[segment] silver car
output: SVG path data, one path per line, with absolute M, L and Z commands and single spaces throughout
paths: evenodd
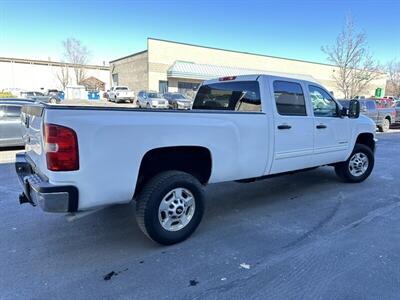
M 191 109 L 192 104 L 192 100 L 187 98 L 186 96 L 180 93 L 176 93 L 168 92 L 169 93 L 164 93 L 164 97 L 169 103 L 169 107 L 173 109 Z
M 24 99 L 0 99 L 0 147 L 10 147 L 23 146 L 24 144 L 22 133 L 23 126 L 21 120 L 21 110 L 24 105 L 34 103 L 34 100 Z
M 138 94 L 136 103 L 139 108 L 160 108 L 164 109 L 165 108 L 169 108 L 169 104 L 167 100 L 163 98 L 162 94 L 154 91 L 140 91 Z

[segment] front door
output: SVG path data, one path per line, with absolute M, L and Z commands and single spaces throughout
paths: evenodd
M 311 157 L 313 153 L 313 119 L 311 115 L 311 108 L 307 106 L 304 95 L 303 86 L 300 82 L 292 81 L 274 80 L 271 84 L 274 95 L 275 102 L 274 123 L 274 134 L 275 138 L 274 157 L 272 167 L 270 173 L 272 174 L 307 168 L 311 165 Z
M 309 94 L 313 108 L 314 122 L 314 153 L 313 162 L 315 166 L 342 161 L 347 157 L 350 141 L 350 133 L 349 118 L 341 116 L 338 105 L 329 93 L 320 87 L 313 85 L 309 85 L 308 88 Z

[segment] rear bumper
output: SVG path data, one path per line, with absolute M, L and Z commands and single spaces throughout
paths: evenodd
M 131 96 L 133 97 L 125 96 L 120 96 L 116 98 L 118 99 L 116 100 L 124 100 L 122 101 L 130 100 L 134 100 L 135 97 Z
M 167 104 L 152 104 L 151 107 L 154 108 L 158 108 L 165 109 L 169 108 L 169 105 Z
M 19 181 L 23 189 L 23 194 L 20 195 L 20 202 L 23 203 L 28 202 L 34 205 L 39 205 L 45 212 L 76 212 L 78 208 L 78 189 L 74 186 L 61 186 L 50 184 L 47 179 L 40 175 L 35 173 L 31 165 L 27 160 L 25 154 L 17 154 L 15 166 Z

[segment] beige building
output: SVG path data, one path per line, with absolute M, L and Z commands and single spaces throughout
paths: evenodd
M 252 74 L 267 72 L 273 72 L 310 75 L 322 84 L 337 97 L 343 96 L 338 90 L 333 79 L 334 72 L 338 72 L 338 68 L 332 65 L 251 53 L 214 48 L 157 39 L 147 38 L 147 50 L 114 60 L 110 62 L 111 85 L 126 85 L 137 92 L 142 89 L 147 89 L 159 91 L 178 91 L 191 94 L 203 80 L 214 78 L 222 76 Z M 365 92 L 365 96 L 372 96 L 378 87 L 384 89 L 386 85 L 386 79 L 383 75 L 382 79 L 374 80 Z

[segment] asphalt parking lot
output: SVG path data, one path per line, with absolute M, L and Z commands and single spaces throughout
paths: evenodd
M 345 184 L 338 181 L 332 168 L 325 167 L 304 173 L 274 178 L 249 184 L 233 183 L 210 185 L 207 189 L 207 209 L 202 224 L 190 239 L 178 245 L 164 247 L 153 243 L 140 232 L 134 217 L 134 204 L 108 208 L 73 222 L 67 222 L 63 215 L 47 214 L 28 205 L 19 206 L 17 198 L 20 191 L 12 164 L 6 160 L 0 166 L 0 299 L 114 298 L 135 299 L 244 299 L 398 299 L 400 292 L 400 192 L 400 164 L 399 159 L 400 133 L 377 134 L 379 139 L 375 168 L 370 178 L 361 184 Z

